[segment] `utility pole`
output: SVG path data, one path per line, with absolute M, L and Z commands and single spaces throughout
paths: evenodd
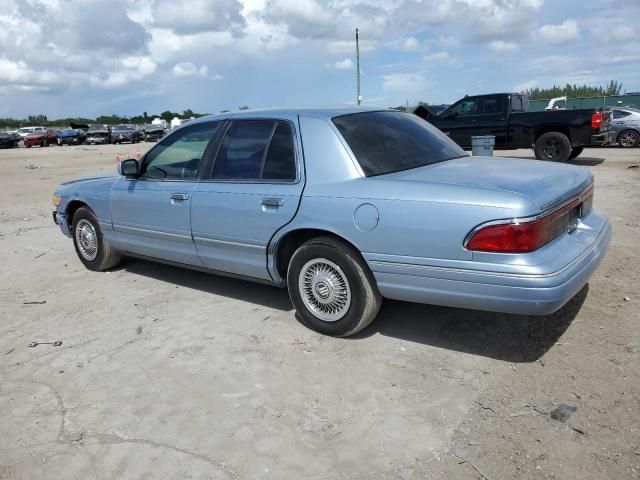
M 358 107 L 361 103 L 360 84 L 360 65 L 359 42 L 359 31 L 357 27 L 355 31 L 356 47 L 356 77 L 357 103 Z

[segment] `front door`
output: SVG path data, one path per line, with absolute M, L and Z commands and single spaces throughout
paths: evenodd
M 478 121 L 480 117 L 481 97 L 466 97 L 443 112 L 434 120 L 434 124 L 460 146 L 464 148 L 471 148 L 471 136 L 477 135 Z
M 114 186 L 111 193 L 111 205 L 113 226 L 116 233 L 116 247 L 126 251 L 166 260 L 193 265 L 201 265 L 191 235 L 190 212 L 193 192 L 197 184 L 199 172 L 203 159 L 208 153 L 207 147 L 215 132 L 219 122 L 208 122 L 187 126 L 166 137 L 160 142 L 144 157 L 141 167 L 141 175 L 137 178 L 121 178 Z
M 296 158 L 301 158 L 296 130 L 297 118 L 276 120 L 270 119 L 235 120 L 229 123 L 209 175 L 195 189 L 191 206 L 192 233 L 200 259 L 207 268 L 235 274 L 270 280 L 267 268 L 267 246 L 274 233 L 293 218 L 298 208 L 303 185 L 302 170 Z

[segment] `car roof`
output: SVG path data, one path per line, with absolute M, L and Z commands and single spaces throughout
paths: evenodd
M 394 111 L 388 108 L 357 107 L 353 106 L 341 106 L 337 107 L 303 107 L 273 108 L 242 110 L 227 112 L 205 116 L 191 121 L 187 124 L 199 123 L 204 121 L 217 120 L 232 118 L 270 118 L 287 117 L 299 115 L 313 116 L 328 119 L 338 116 L 359 113 L 379 111 Z

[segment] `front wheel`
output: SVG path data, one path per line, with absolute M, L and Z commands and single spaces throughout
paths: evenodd
M 95 271 L 103 271 L 111 268 L 115 266 L 119 263 L 121 258 L 119 253 L 111 247 L 109 243 L 103 236 L 96 218 L 92 211 L 87 207 L 81 207 L 75 213 L 73 217 L 72 228 L 74 245 L 78 256 L 87 269 Z
M 545 160 L 561 162 L 566 162 L 570 157 L 572 150 L 571 144 L 569 138 L 565 135 L 559 132 L 549 132 L 542 135 L 536 140 L 534 149 L 536 158 L 540 160 Z
M 382 298 L 378 290 L 372 275 L 359 253 L 347 244 L 331 237 L 318 237 L 307 242 L 300 246 L 293 255 L 289 264 L 287 274 L 287 283 L 291 299 L 302 322 L 307 326 L 321 333 L 334 336 L 345 337 L 355 334 L 369 325 L 375 318 L 379 310 Z
M 631 148 L 636 147 L 640 145 L 640 134 L 633 130 L 625 130 L 619 134 L 618 138 L 618 142 L 621 147 L 626 148 Z

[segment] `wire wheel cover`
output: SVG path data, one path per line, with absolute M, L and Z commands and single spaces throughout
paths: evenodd
M 343 271 L 333 262 L 325 258 L 317 258 L 311 260 L 304 265 L 300 272 L 298 286 L 301 297 L 305 305 L 315 316 L 324 321 L 331 322 L 337 321 L 344 317 L 348 311 L 351 303 L 351 292 L 349 283 Z
M 81 255 L 86 261 L 93 261 L 97 257 L 98 251 L 98 242 L 97 233 L 94 226 L 90 222 L 85 219 L 81 219 L 76 226 L 75 233 L 76 242 Z

